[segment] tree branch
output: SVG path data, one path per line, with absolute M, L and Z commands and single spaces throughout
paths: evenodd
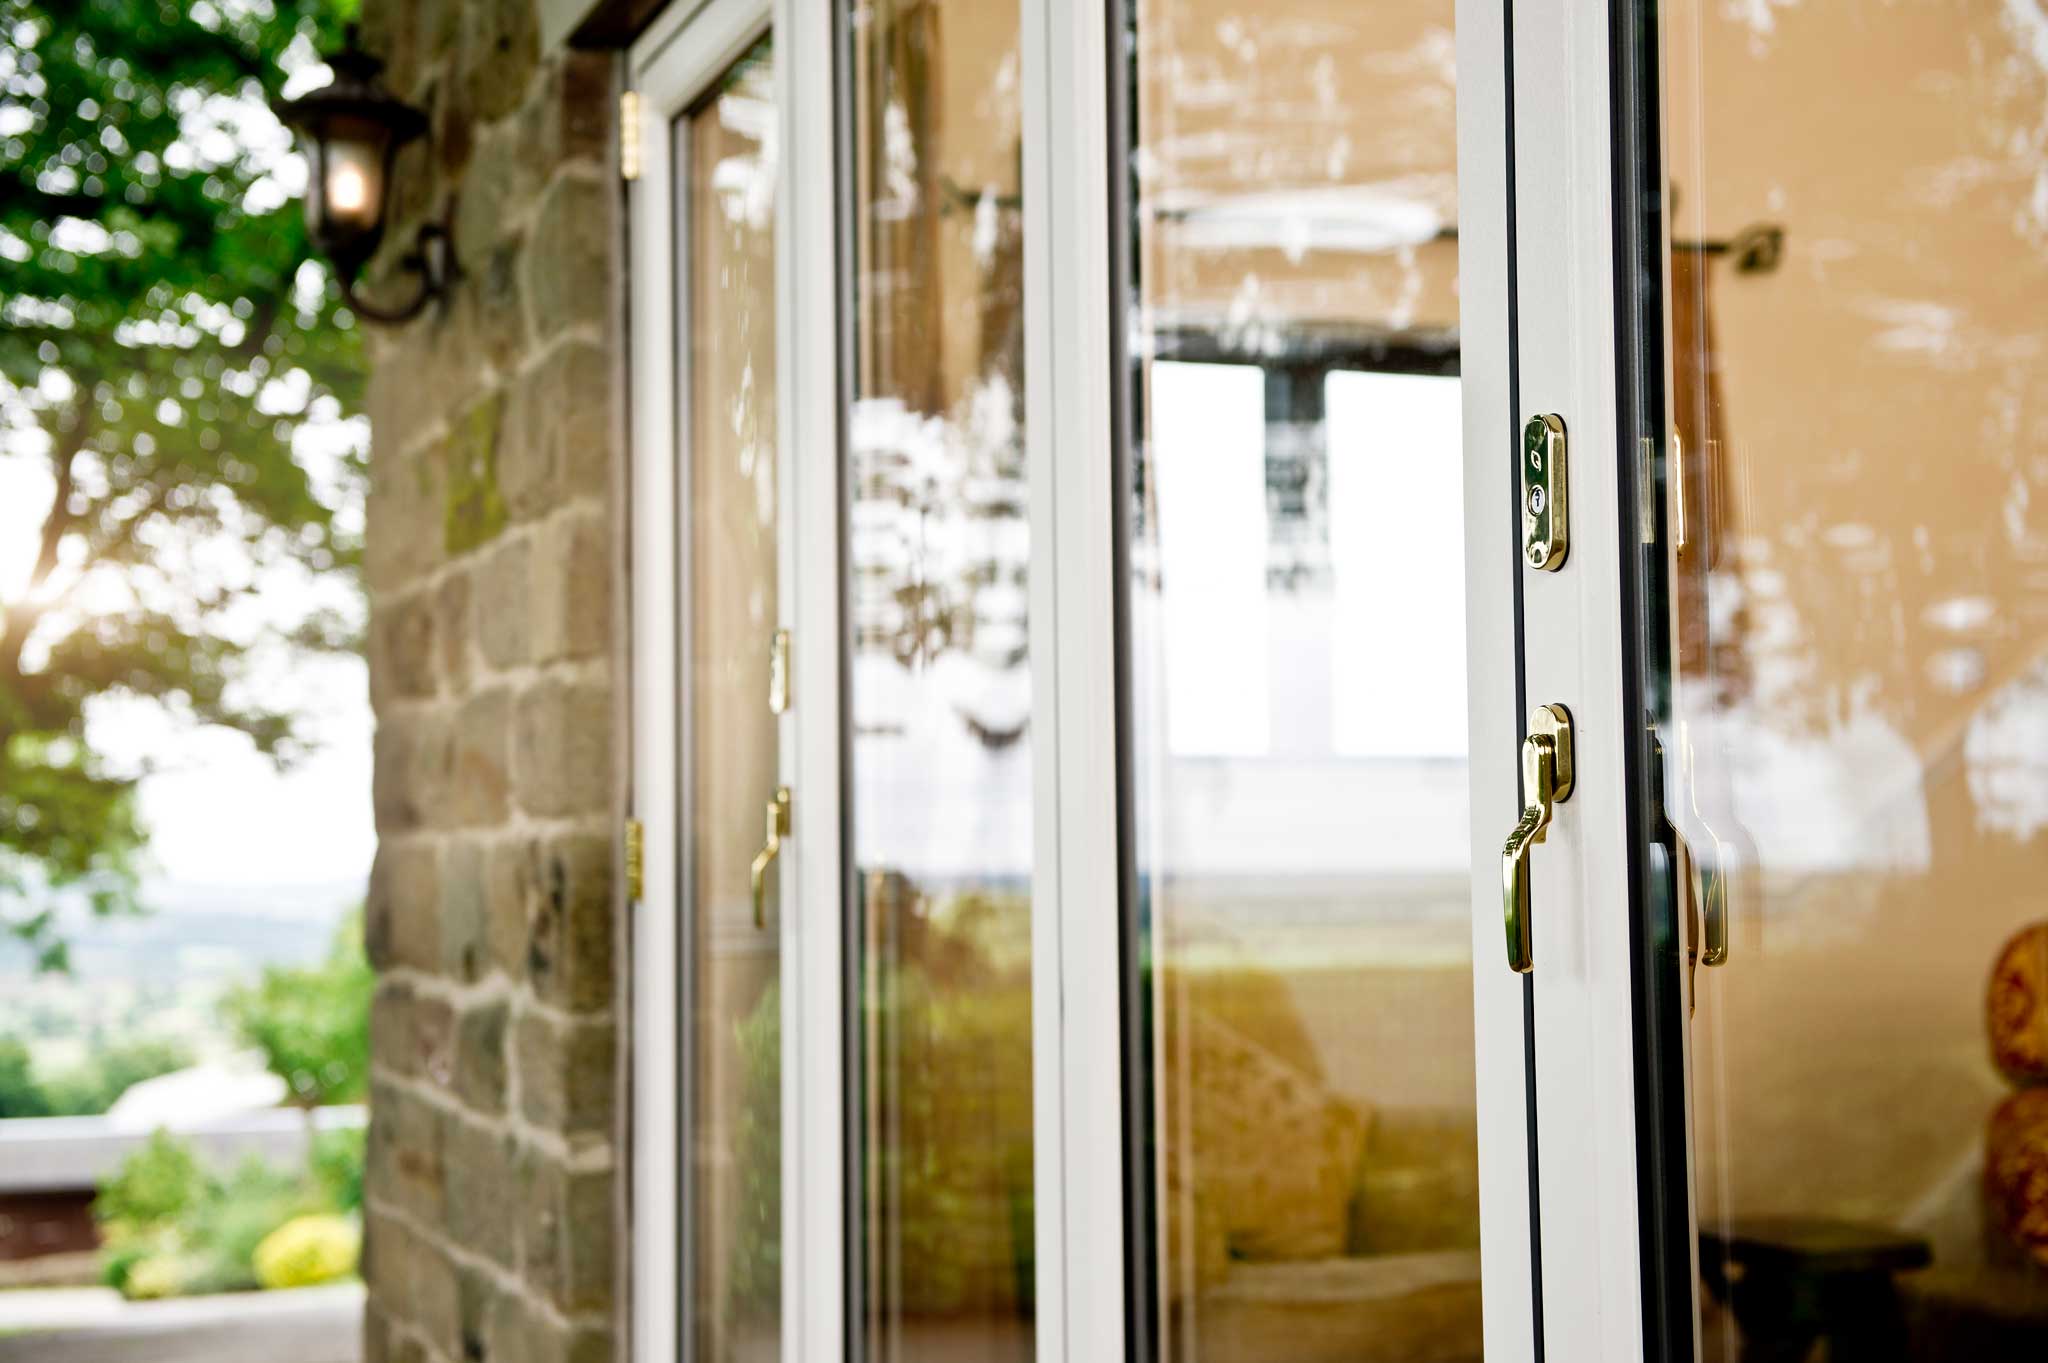
M 56 490 L 42 529 L 38 554 L 23 598 L 5 608 L 4 635 L 0 635 L 0 686 L 10 691 L 19 686 L 21 657 L 27 636 L 49 605 L 36 596 L 57 565 L 62 538 L 75 522 L 69 503 L 76 486 L 77 460 L 91 437 L 83 385 L 72 410 L 76 420 L 70 432 L 64 434 L 53 444 L 52 457 Z

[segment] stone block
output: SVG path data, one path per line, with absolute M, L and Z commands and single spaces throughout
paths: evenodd
M 493 669 L 504 670 L 525 666 L 534 656 L 531 642 L 537 603 L 533 599 L 530 563 L 534 555 L 525 537 L 509 537 L 475 571 L 478 637 L 483 660 Z M 547 547 L 542 545 L 541 558 L 546 558 Z
M 437 823 L 462 827 L 502 824 L 508 813 L 512 702 L 506 690 L 495 689 L 470 696 L 460 707 L 455 720 L 450 779 Z
M 526 259 L 525 293 L 530 335 L 542 344 L 568 327 L 602 324 L 607 317 L 612 290 L 611 259 L 615 197 L 611 188 L 598 174 L 559 173 L 544 193 L 535 218 Z
M 377 725 L 373 735 L 372 802 L 374 824 L 379 835 L 386 838 L 411 831 L 420 825 L 418 807 L 408 783 L 414 738 L 411 728 L 402 720 L 387 718 Z
M 380 984 L 373 1001 L 370 1020 L 371 1053 L 380 1073 L 422 1078 L 445 1086 L 454 1068 L 454 1011 L 445 1000 L 419 994 L 409 985 L 387 981 Z
M 612 96 L 612 62 L 606 54 L 595 51 L 567 51 L 552 59 L 543 77 L 520 114 L 518 143 L 528 177 L 536 184 L 544 184 L 564 161 L 585 160 L 602 165 L 608 160 L 615 107 Z
M 470 406 L 455 421 L 442 453 L 446 477 L 442 508 L 443 547 L 450 556 L 461 556 L 494 539 L 507 523 L 507 510 L 498 484 L 498 452 L 504 401 L 502 393 L 491 393 Z
M 442 1113 L 423 1099 L 392 1084 L 373 1082 L 365 1161 L 366 1185 L 382 1203 L 402 1208 L 417 1221 L 437 1227 L 442 1221 L 448 1201 L 444 1139 L 447 1122 Z
M 376 1299 L 366 1303 L 363 1327 L 363 1363 L 397 1363 L 399 1356 L 391 1321 Z
M 460 55 L 462 76 L 468 87 L 468 100 L 478 119 L 488 121 L 503 117 L 517 109 L 534 75 L 540 56 L 538 13 L 534 0 L 469 0 L 463 6 L 463 23 Z
M 445 708 L 416 708 L 382 717 L 373 740 L 372 800 L 377 830 L 386 839 L 431 825 L 448 825 L 456 766 L 454 714 Z
M 524 237 L 516 232 L 477 258 L 470 287 L 464 292 L 472 326 L 477 338 L 476 353 L 501 375 L 513 372 L 528 349 L 521 284 Z
M 501 1000 L 472 1006 L 463 1012 L 456 1027 L 454 1090 L 462 1102 L 473 1110 L 486 1115 L 500 1115 L 506 1107 L 508 1005 Z
M 454 1263 L 439 1246 L 418 1238 L 413 1241 L 408 1267 L 413 1279 L 411 1288 L 417 1324 L 424 1339 L 447 1358 L 456 1358 L 460 1347 L 458 1287 Z
M 518 1185 L 516 1145 L 508 1132 L 462 1119 L 449 1120 L 448 1181 L 446 1228 L 451 1241 L 469 1252 L 511 1269 L 516 1264 L 518 1215 L 515 1191 Z
M 612 375 L 610 354 L 605 348 L 579 341 L 557 345 L 512 386 L 500 455 L 500 487 L 510 516 L 516 521 L 537 519 L 578 498 L 603 498 L 610 477 Z
M 467 174 L 463 178 L 456 212 L 455 240 L 458 256 L 467 271 L 490 254 L 506 234 L 522 221 L 539 184 L 533 183 L 516 144 L 517 130 L 510 125 L 479 132 Z M 524 335 L 523 319 L 515 330 Z
M 482 1332 L 480 1358 L 490 1363 L 612 1363 L 611 1333 L 603 1327 L 587 1323 L 563 1323 L 534 1302 L 500 1288 L 487 1294 L 479 1293 L 478 1307 Z
M 468 689 L 472 672 L 470 649 L 472 634 L 472 593 L 469 575 L 460 571 L 448 573 L 435 593 L 435 631 L 438 644 L 438 664 L 442 680 L 450 694 L 460 694 Z
M 359 1263 L 359 1272 L 368 1290 L 371 1312 L 383 1319 L 387 1337 L 395 1336 L 412 1321 L 409 1285 L 404 1275 L 407 1247 L 403 1242 L 409 1232 L 402 1223 L 373 1209 L 366 1209 L 363 1218 L 363 1234 Z M 374 1121 L 371 1131 L 372 1149 L 376 1137 Z
M 544 521 L 536 532 L 531 581 L 533 656 L 542 662 L 597 656 L 607 648 L 611 634 L 612 539 L 608 507 L 591 506 Z
M 569 1135 L 602 1134 L 610 1131 L 615 1091 L 615 1030 L 609 1019 L 559 1021 L 531 1012 L 518 1019 L 515 1044 L 521 1115 L 535 1126 Z
M 428 385 L 422 377 L 426 360 L 401 357 L 382 362 L 372 372 L 373 453 L 366 501 L 364 572 L 373 596 L 416 583 L 443 563 L 441 505 L 446 478 L 445 459 L 434 456 L 432 443 L 411 444 L 438 426 L 444 416 L 437 404 L 429 417 L 399 420 L 380 415 L 379 386 L 402 384 L 424 396 Z M 384 377 L 412 362 L 423 366 L 402 378 Z
M 609 1172 L 571 1171 L 541 1152 L 526 1150 L 518 1166 L 519 1200 L 524 1213 L 519 1245 L 521 1270 L 528 1284 L 565 1314 L 604 1310 L 611 1302 L 615 1275 L 614 1252 L 613 1176 Z
M 470 984 L 484 977 L 491 966 L 490 925 L 486 876 L 487 853 L 483 844 L 467 837 L 450 843 L 443 854 L 440 882 L 440 968 L 447 976 Z
M 527 839 L 515 835 L 493 842 L 483 854 L 483 898 L 487 920 L 485 932 L 490 963 L 512 980 L 525 978 L 529 951 L 529 862 L 534 853 Z
M 519 697 L 513 752 L 513 787 L 519 807 L 541 818 L 599 814 L 609 809 L 612 792 L 612 696 L 610 687 L 602 682 L 551 680 L 538 683 Z
M 368 661 L 374 703 L 432 697 L 437 691 L 437 622 L 432 595 L 418 593 L 385 597 L 372 603 Z
M 431 843 L 413 840 L 399 841 L 381 840 L 373 861 L 365 907 L 365 947 L 372 966 L 380 972 L 404 967 L 430 972 L 437 968 L 440 958 L 439 927 L 440 872 L 438 849 Z
M 613 997 L 612 849 L 608 839 L 594 834 L 564 834 L 532 843 L 522 868 L 521 891 L 526 908 L 527 939 L 525 975 L 537 998 L 568 1010 L 587 1011 L 609 1007 Z

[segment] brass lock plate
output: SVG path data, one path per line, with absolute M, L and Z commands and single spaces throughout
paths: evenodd
M 1568 552 L 1568 522 L 1565 424 L 1559 415 L 1544 413 L 1529 418 L 1522 433 L 1520 490 L 1523 533 L 1522 550 L 1524 562 L 1533 569 L 1555 572 L 1563 566 Z

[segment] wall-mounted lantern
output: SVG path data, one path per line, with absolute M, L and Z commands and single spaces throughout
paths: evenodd
M 380 245 L 393 197 L 391 186 L 398 151 L 427 132 L 427 115 L 387 93 L 379 78 L 384 64 L 358 46 L 353 25 L 341 51 L 325 59 L 335 76 L 329 85 L 277 106 L 278 117 L 298 134 L 310 166 L 304 211 L 313 247 L 335 266 L 344 297 L 358 314 L 378 322 L 399 323 L 418 315 L 430 301 L 445 297 L 459 274 L 447 226 L 433 223 L 421 224 L 413 249 L 399 263 L 420 279 L 415 297 L 398 308 L 383 308 L 366 302 L 354 292 L 358 274 Z

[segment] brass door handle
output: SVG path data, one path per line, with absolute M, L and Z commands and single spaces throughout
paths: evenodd
M 1505 843 L 1502 856 L 1503 903 L 1508 965 L 1519 974 L 1532 969 L 1529 867 L 1530 848 L 1544 841 L 1556 804 L 1568 799 L 1574 787 L 1572 718 L 1564 705 L 1540 705 L 1533 713 L 1521 750 L 1523 811 Z
M 789 834 L 792 797 L 790 787 L 784 786 L 778 788 L 766 807 L 764 846 L 753 860 L 751 867 L 751 885 L 754 924 L 758 928 L 765 926 L 765 890 L 767 873 L 780 854 L 783 838 Z
M 1716 849 L 1711 864 L 1702 862 L 1693 851 L 1689 841 L 1680 833 L 1675 838 L 1679 858 L 1678 873 L 1681 893 L 1685 896 L 1689 920 L 1696 932 L 1694 940 L 1699 962 L 1714 968 L 1725 963 L 1729 956 L 1727 878 L 1722 869 L 1719 840 L 1710 828 L 1705 830 Z
M 1697 796 L 1695 752 L 1688 727 L 1681 721 L 1679 728 L 1680 756 L 1691 825 L 1704 835 L 1711 854 L 1703 861 L 1694 851 L 1691 842 L 1673 826 L 1679 885 L 1690 924 L 1694 927 L 1693 948 L 1699 962 L 1713 968 L 1724 964 L 1729 956 L 1727 868 L 1730 858 L 1719 834 L 1701 812 Z

